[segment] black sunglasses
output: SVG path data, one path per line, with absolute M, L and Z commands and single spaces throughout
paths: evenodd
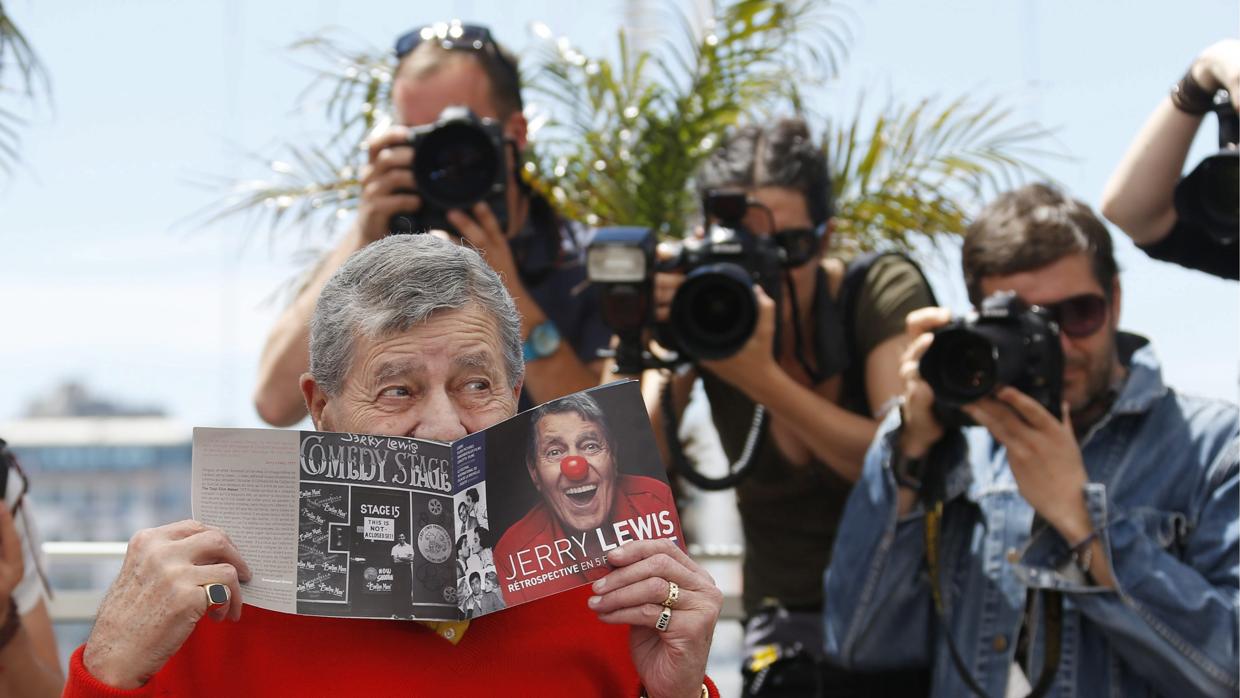
M 1090 293 L 1075 296 L 1053 303 L 1041 304 L 1057 321 L 1062 332 L 1069 337 L 1078 339 L 1091 336 L 1100 329 L 1105 322 L 1108 312 L 1108 302 L 1103 295 Z
M 454 20 L 421 26 L 402 35 L 397 40 L 395 46 L 395 55 L 398 61 L 415 50 L 424 42 L 433 41 L 446 50 L 462 50 L 483 53 L 493 57 L 512 77 L 515 84 L 520 85 L 518 69 L 500 50 L 488 27 L 482 25 L 466 24 Z M 520 105 L 521 99 L 518 92 L 517 98 Z

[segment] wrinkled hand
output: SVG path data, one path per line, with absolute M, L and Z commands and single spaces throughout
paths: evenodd
M 746 393 L 751 393 L 754 381 L 764 381 L 764 370 L 778 367 L 774 354 L 774 342 L 776 315 L 776 304 L 758 284 L 753 286 L 758 311 L 758 316 L 754 330 L 746 342 L 737 353 L 723 359 L 698 362 L 701 366 Z
M 21 542 L 11 513 L 7 504 L 0 500 L 0 628 L 7 622 L 12 595 L 24 575 L 24 561 Z
M 722 594 L 709 574 L 669 539 L 630 542 L 610 552 L 606 561 L 617 568 L 595 583 L 589 604 L 603 622 L 631 625 L 630 644 L 632 657 L 643 685 L 651 698 L 696 698 L 700 692 L 714 630 L 722 605 Z M 654 629 L 669 590 L 669 580 L 680 586 L 679 598 L 672 608 L 672 616 L 665 632 Z
M 421 198 L 415 194 L 408 193 L 417 189 L 412 167 L 415 152 L 408 141 L 409 129 L 403 126 L 393 126 L 368 140 L 368 164 L 362 167 L 360 180 L 362 189 L 358 210 L 357 225 L 364 243 L 373 242 L 387 235 L 389 231 L 389 220 L 395 213 L 414 213 L 421 207 Z
M 1194 62 L 1191 68 L 1194 79 L 1203 87 L 1211 91 L 1222 89 L 1228 90 L 1233 106 L 1240 111 L 1240 39 L 1230 38 L 1218 42 L 1204 49 Z
M 83 661 L 88 671 L 102 682 L 120 688 L 132 689 L 141 685 L 160 669 L 183 644 L 209 607 L 203 584 L 224 583 L 230 587 L 230 601 L 209 611 L 214 620 L 240 619 L 242 603 L 239 581 L 249 581 L 250 570 L 227 535 L 217 528 L 192 520 L 185 520 L 157 528 L 139 531 L 131 538 L 121 571 L 99 608 L 95 625 L 85 647 Z
M 947 308 L 929 307 L 913 311 L 906 317 L 906 332 L 910 341 L 901 359 L 899 372 L 904 384 L 902 412 L 901 448 L 905 456 L 912 458 L 922 458 L 943 435 L 943 429 L 933 415 L 934 393 L 930 386 L 920 376 L 919 368 L 920 360 L 933 342 L 932 330 L 948 323 L 951 319 L 951 312 Z
M 1063 404 L 1062 419 L 1058 420 L 1037 401 L 1014 388 L 1004 387 L 993 397 L 984 398 L 963 408 L 968 415 L 985 428 L 1007 449 L 1007 458 L 1021 494 L 1045 520 L 1057 529 L 1066 540 L 1076 541 L 1085 537 L 1092 528 L 1084 504 L 1083 487 L 1087 481 L 1087 475 L 1071 422 L 1068 405 Z
M 461 235 L 463 239 L 478 250 L 491 268 L 496 271 L 510 290 L 519 279 L 518 272 L 506 232 L 501 228 L 498 220 L 489 206 L 484 202 L 478 202 L 471 210 L 472 216 L 460 210 L 449 210 L 445 216 Z

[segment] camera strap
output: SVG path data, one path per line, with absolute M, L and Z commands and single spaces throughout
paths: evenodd
M 679 438 L 679 421 L 676 416 L 672 387 L 673 381 L 667 380 L 660 393 L 663 426 L 672 469 L 698 488 L 707 491 L 718 491 L 734 487 L 750 474 L 758 446 L 766 431 L 768 416 L 764 405 L 755 403 L 753 417 L 741 452 L 736 461 L 730 464 L 727 475 L 717 478 L 707 476 L 696 469 L 685 454 Z
M 947 620 L 946 606 L 941 585 L 941 526 L 944 502 L 942 496 L 932 496 L 933 502 L 926 502 L 924 542 L 933 603 L 939 623 L 947 642 L 950 656 L 957 671 L 972 693 L 980 698 L 986 698 L 986 694 L 968 669 L 960 654 Z M 1043 627 L 1045 635 L 1045 650 L 1042 669 L 1036 684 L 1025 698 L 1042 698 L 1051 687 L 1059 665 L 1062 643 L 1062 593 L 1048 590 L 1043 593 Z M 1026 601 L 1026 624 L 1029 624 L 1035 591 L 1031 589 Z

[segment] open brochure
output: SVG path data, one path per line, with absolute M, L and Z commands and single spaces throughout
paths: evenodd
M 680 524 L 636 381 L 628 381 L 590 389 L 531 410 L 450 443 L 402 437 L 269 429 L 194 428 L 192 513 L 197 520 L 225 529 L 254 573 L 243 589 L 244 602 L 267 609 L 305 615 L 442 620 L 471 618 L 589 583 L 607 574 L 606 552 L 634 539 L 669 538 L 683 545 Z

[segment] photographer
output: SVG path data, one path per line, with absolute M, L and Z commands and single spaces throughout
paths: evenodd
M 46 582 L 40 566 L 40 540 L 34 528 L 26 496 L 27 481 L 4 441 L 0 440 L 0 514 L 0 695 L 18 698 L 41 696 L 59 696 L 64 685 L 53 628 L 47 605 Z
M 478 117 L 496 120 L 502 130 L 505 188 L 500 202 L 479 202 L 468 211 L 448 210 L 443 218 L 462 240 L 476 247 L 504 281 L 521 315 L 527 374 L 521 409 L 598 384 L 602 366 L 596 352 L 606 346 L 611 334 L 598 316 L 596 292 L 584 287 L 585 273 L 580 258 L 585 243 L 580 225 L 557 218 L 546 200 L 530 192 L 517 174 L 527 137 L 515 57 L 494 41 L 486 27 L 453 23 L 417 28 L 399 38 L 395 49 L 399 61 L 392 82 L 393 109 L 399 124 L 373 137 L 368 143 L 369 163 L 362 171 L 362 195 L 355 222 L 338 245 L 321 261 L 272 329 L 262 354 L 254 406 L 265 422 L 288 427 L 306 415 L 297 381 L 308 365 L 309 322 L 317 296 L 328 278 L 353 252 L 389 234 L 391 219 L 400 213 L 413 218 L 427 208 L 413 175 L 416 155 L 410 141 L 411 128 L 435 123 L 447 107 L 466 107 Z
M 931 667 L 934 696 L 1027 695 L 1034 684 L 1055 695 L 1091 696 L 1114 695 L 1235 696 L 1238 686 L 1236 610 L 1240 576 L 1237 409 L 1228 403 L 1180 395 L 1163 384 L 1158 363 L 1146 339 L 1118 331 L 1121 291 L 1109 233 L 1088 207 L 1043 184 L 1003 194 L 980 214 L 966 233 L 962 255 L 966 285 L 975 304 L 1011 293 L 1047 323 L 970 325 L 977 336 L 997 337 L 994 365 L 1010 362 L 1010 349 L 1040 345 L 1059 350 L 1039 364 L 1032 355 L 1016 370 L 1030 373 L 1027 393 L 1006 385 L 957 409 L 979 426 L 945 429 L 944 376 L 965 376 L 981 354 L 939 353 L 937 364 L 922 357 L 948 334 L 930 334 L 951 319 L 946 308 L 920 310 L 908 319 L 910 345 L 902 362 L 903 406 L 885 419 L 843 516 L 834 558 L 825 578 L 827 652 L 853 668 Z M 1040 388 L 1057 383 L 1063 381 L 1052 402 Z M 1012 329 L 1023 325 L 1037 330 L 1023 336 Z
M 1154 110 L 1107 183 L 1100 211 L 1127 234 L 1149 256 L 1233 280 L 1240 278 L 1240 249 L 1237 245 L 1237 197 L 1234 160 L 1226 166 L 1220 158 L 1217 188 L 1199 185 L 1206 200 L 1187 200 L 1188 210 L 1176 205 L 1180 198 L 1176 193 L 1188 151 L 1205 116 L 1213 110 L 1215 94 L 1226 89 L 1232 109 L 1228 118 L 1234 123 L 1236 108 L 1240 108 L 1240 39 L 1227 39 L 1207 47 L 1193 62 L 1188 72 Z M 1230 138 L 1220 137 L 1220 145 L 1235 152 L 1234 132 Z M 1215 225 L 1200 220 L 1203 216 L 1219 218 Z M 1216 207 L 1220 210 L 1217 215 L 1199 209 Z M 1221 171 L 1227 166 L 1232 174 L 1228 177 Z
M 847 265 L 826 255 L 829 239 L 832 190 L 824 151 L 814 143 L 804 121 L 786 118 L 766 127 L 749 126 L 736 131 L 711 157 L 696 180 L 700 190 L 743 189 L 748 200 L 741 226 L 757 237 L 774 239 L 786 254 L 776 282 L 782 292 L 779 307 L 759 285 L 754 285 L 759 307 L 756 328 L 740 350 L 726 359 L 697 361 L 693 369 L 672 376 L 676 418 L 683 412 L 691 385 L 700 372 L 720 439 L 730 460 L 740 457 L 757 404 L 766 408 L 770 423 L 753 456 L 749 475 L 735 486 L 744 535 L 743 602 L 746 617 L 746 694 L 812 695 L 821 653 L 822 572 L 827 565 L 839 515 L 885 406 L 901 390 L 897 364 L 906 344 L 902 320 L 911 310 L 932 304 L 933 296 L 918 268 L 900 254 L 873 259 L 851 304 L 840 303 Z M 673 298 L 686 281 L 682 274 L 660 273 L 655 278 L 656 320 L 667 321 Z M 777 678 L 770 673 L 799 664 L 805 684 L 790 676 Z M 656 434 L 664 435 L 661 404 L 650 406 Z M 766 659 L 777 653 L 789 661 L 773 667 Z M 781 341 L 775 354 L 777 327 Z

